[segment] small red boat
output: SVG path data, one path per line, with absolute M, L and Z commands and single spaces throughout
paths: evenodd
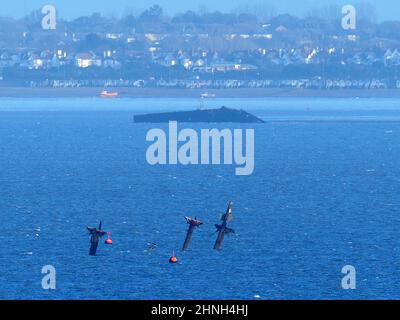
M 119 93 L 117 92 L 108 92 L 107 90 L 103 90 L 100 94 L 101 97 L 106 98 L 114 98 L 119 96 Z

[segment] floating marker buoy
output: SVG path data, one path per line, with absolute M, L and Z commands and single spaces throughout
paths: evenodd
M 110 237 L 111 233 L 109 232 L 107 233 L 108 237 L 105 241 L 105 244 L 112 245 L 113 243 L 112 239 Z
M 174 264 L 178 262 L 178 260 L 176 256 L 175 255 L 175 251 L 172 256 L 169 260 L 169 262 Z

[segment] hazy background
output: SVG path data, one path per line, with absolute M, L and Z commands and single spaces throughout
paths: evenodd
M 400 18 L 400 5 L 398 0 L 391 0 L 369 1 L 358 0 L 354 1 L 348 0 L 324 1 L 312 0 L 304 0 L 300 1 L 290 0 L 247 1 L 241 0 L 189 0 L 185 1 L 179 0 L 143 0 L 139 1 L 131 0 L 56 0 L 49 1 L 37 0 L 17 0 L 10 2 L 2 1 L 0 16 L 6 16 L 21 17 L 46 4 L 52 4 L 57 6 L 60 16 L 67 18 L 72 18 L 97 12 L 109 15 L 119 15 L 129 13 L 136 13 L 154 4 L 159 4 L 167 14 L 173 14 L 189 10 L 220 10 L 225 12 L 229 12 L 244 6 L 250 6 L 255 8 L 261 5 L 274 7 L 277 13 L 287 13 L 302 16 L 313 9 L 331 4 L 354 4 L 362 2 L 367 2 L 373 4 L 376 8 L 377 18 L 380 20 L 391 20 Z

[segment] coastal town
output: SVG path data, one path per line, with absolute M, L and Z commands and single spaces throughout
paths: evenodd
M 224 88 L 297 88 L 320 89 L 400 89 L 399 67 L 400 63 L 400 34 L 396 31 L 400 26 L 400 21 L 376 22 L 372 15 L 366 13 L 358 15 L 357 26 L 354 30 L 343 30 L 340 22 L 341 16 L 340 7 L 318 12 L 311 12 L 305 17 L 297 17 L 286 14 L 274 14 L 273 10 L 265 10 L 257 15 L 244 9 L 231 13 L 190 11 L 170 17 L 165 14 L 160 6 L 155 5 L 136 15 L 129 13 L 121 17 L 107 17 L 98 13 L 69 21 L 60 19 L 55 30 L 42 30 L 40 23 L 42 16 L 40 10 L 20 19 L 0 17 L 0 86 L 41 87 L 106 87 L 219 89 Z

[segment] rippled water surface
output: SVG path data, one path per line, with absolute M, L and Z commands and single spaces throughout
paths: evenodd
M 187 99 L 131 99 L 112 100 L 90 99 L 0 99 L 0 299 L 253 299 L 257 294 L 263 299 L 310 299 L 400 298 L 400 195 L 400 105 L 397 99 L 219 99 L 207 101 L 207 106 L 241 107 L 268 121 L 264 125 L 196 124 L 192 128 L 255 128 L 255 171 L 251 177 L 236 177 L 234 166 L 150 166 L 146 161 L 146 133 L 154 125 L 134 124 L 132 115 L 150 111 L 194 109 L 199 101 Z M 216 236 L 214 226 L 229 200 L 234 201 L 234 219 L 230 224 L 237 234 L 226 238 L 221 253 L 212 250 Z M 100 219 L 113 238 L 113 246 L 100 245 L 97 257 L 88 257 L 89 241 L 86 225 L 97 225 Z M 180 253 L 187 226 L 183 218 L 187 215 L 196 216 L 206 223 L 194 234 L 190 252 Z M 357 268 L 357 291 L 341 290 L 342 267 L 349 264 Z M 57 271 L 57 290 L 48 292 L 41 289 L 43 265 L 53 265 Z M 169 265 L 168 260 L 173 250 L 178 253 L 179 265 Z M 156 243 L 159 247 L 151 253 L 145 252 L 148 243 Z M 166 125 L 155 126 L 168 130 Z

